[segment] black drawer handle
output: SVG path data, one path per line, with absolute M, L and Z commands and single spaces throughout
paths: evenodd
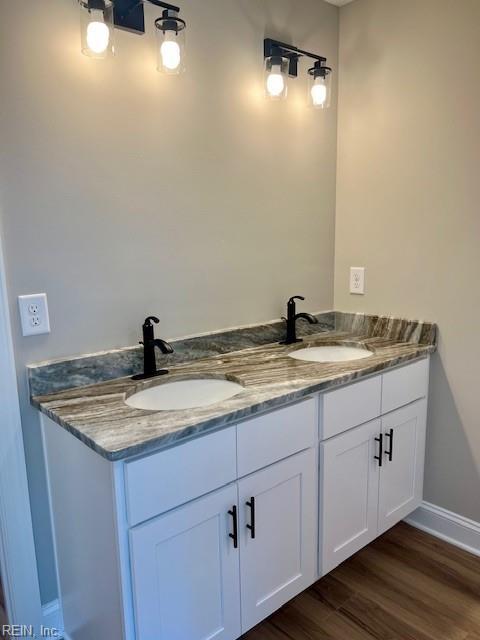
M 375 438 L 375 442 L 379 442 L 379 455 L 374 456 L 374 460 L 378 460 L 379 464 L 379 467 L 381 467 L 383 463 L 383 433 L 380 433 L 379 437 Z
M 231 510 L 228 511 L 228 514 L 232 516 L 233 522 L 233 533 L 229 533 L 229 537 L 234 540 L 233 541 L 234 547 L 236 550 L 238 547 L 238 526 L 237 511 L 237 507 L 238 506 L 234 505 Z
M 251 512 L 251 517 L 250 524 L 246 524 L 248 530 L 249 529 L 251 533 L 251 538 L 255 540 L 255 530 L 256 532 L 255 523 L 255 498 L 251 496 L 250 501 L 246 501 L 246 505 L 250 508 Z
M 389 449 L 387 450 L 388 449 L 385 450 L 385 454 L 388 458 L 388 459 L 391 463 L 393 459 L 393 441 L 394 431 L 392 427 L 386 435 L 385 433 L 385 437 L 390 439 L 389 440 Z

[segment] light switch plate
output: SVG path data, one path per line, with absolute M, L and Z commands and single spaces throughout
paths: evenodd
M 363 295 L 365 294 L 365 267 L 350 267 L 350 294 Z
M 30 336 L 50 333 L 50 327 L 47 298 L 46 293 L 40 294 L 18 296 L 19 307 L 23 336 Z

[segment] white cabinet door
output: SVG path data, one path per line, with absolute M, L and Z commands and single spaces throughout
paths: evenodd
M 240 635 L 240 604 L 239 549 L 235 549 L 229 534 L 233 532 L 233 521 L 229 512 L 237 502 L 237 485 L 231 485 L 147 523 L 130 530 L 132 572 L 136 633 L 136 640 L 233 640 Z
M 316 492 L 315 485 L 316 455 L 312 448 L 242 479 L 239 484 L 242 620 L 243 634 L 314 582 L 316 578 Z
M 426 427 L 426 400 L 421 400 L 396 411 L 382 418 L 382 428 L 384 440 L 384 457 L 380 480 L 378 524 L 378 534 L 381 534 L 401 520 L 419 506 L 422 501 Z
M 323 576 L 374 539 L 377 534 L 377 521 L 379 474 L 379 462 L 376 458 L 379 454 L 379 444 L 376 440 L 380 434 L 382 422 L 378 419 L 320 443 L 320 572 Z

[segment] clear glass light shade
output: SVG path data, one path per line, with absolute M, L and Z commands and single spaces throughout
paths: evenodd
M 161 18 L 156 21 L 157 43 L 157 53 L 158 59 L 157 64 L 157 68 L 159 72 L 171 75 L 177 75 L 185 71 L 185 24 L 177 18 Z
M 91 2 L 80 0 L 81 22 L 81 48 L 84 55 L 94 58 L 101 59 L 111 56 L 114 52 L 113 36 L 114 32 L 113 13 L 113 2 L 109 0 Z
M 309 88 L 309 95 L 310 103 L 314 108 L 321 109 L 325 109 L 330 107 L 331 99 L 331 71 L 326 71 L 319 75 L 310 75 Z
M 289 63 L 288 59 L 277 56 L 273 56 L 265 59 L 265 93 L 267 98 L 271 100 L 281 100 L 286 98 L 288 90 L 288 73 Z

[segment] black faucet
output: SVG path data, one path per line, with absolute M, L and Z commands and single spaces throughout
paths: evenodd
M 308 313 L 296 313 L 296 305 L 295 300 L 305 300 L 305 298 L 301 296 L 294 296 L 289 299 L 287 307 L 287 318 L 283 317 L 287 324 L 286 340 L 280 343 L 287 345 L 302 342 L 302 339 L 296 337 L 296 321 L 300 319 L 306 320 L 311 324 L 318 324 L 318 319 Z
M 156 324 L 160 322 L 156 316 L 151 316 L 146 318 L 142 328 L 143 332 L 143 341 L 139 343 L 144 345 L 144 370 L 143 374 L 139 374 L 132 377 L 132 380 L 141 380 L 163 375 L 168 374 L 168 370 L 164 369 L 157 370 L 156 361 L 155 347 L 159 348 L 163 354 L 170 354 L 174 352 L 173 346 L 161 339 L 155 339 L 154 334 L 154 326 L 152 322 Z

